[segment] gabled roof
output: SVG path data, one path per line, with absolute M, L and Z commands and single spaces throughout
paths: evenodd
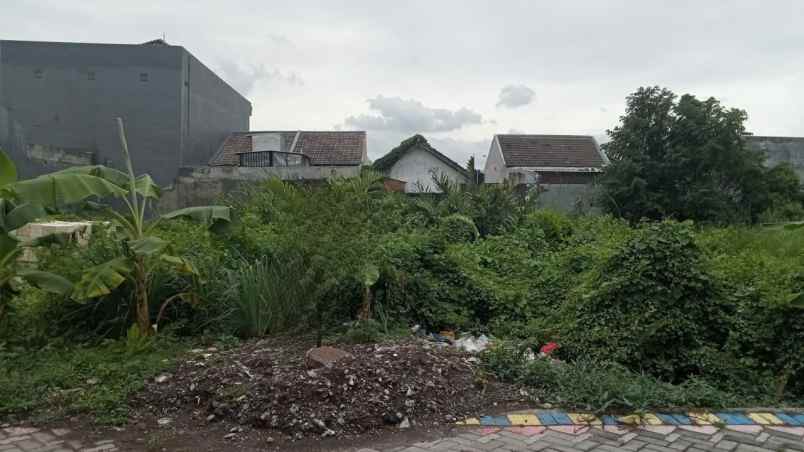
M 591 136 L 569 135 L 525 135 L 499 134 L 494 137 L 498 141 L 506 167 L 528 167 L 551 168 L 560 171 L 561 168 L 602 168 L 607 162 L 595 139 Z
M 421 134 L 417 134 L 399 143 L 400 145 L 391 150 L 384 156 L 377 160 L 373 164 L 373 168 L 379 171 L 384 172 L 390 170 L 396 162 L 402 158 L 406 153 L 414 149 L 420 149 L 431 154 L 439 160 L 459 172 L 469 177 L 467 170 L 457 163 L 431 146 L 427 140 Z
M 366 149 L 366 133 L 362 131 L 257 131 L 253 132 L 237 132 L 230 134 L 210 161 L 210 166 L 238 166 L 239 158 L 237 154 L 255 151 L 252 137 L 259 135 L 275 135 L 280 136 L 281 152 L 297 152 L 306 155 L 313 166 L 357 166 L 362 165 Z

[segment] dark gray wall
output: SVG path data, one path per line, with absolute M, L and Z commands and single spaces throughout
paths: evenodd
M 197 89 L 185 74 L 193 68 L 185 63 L 194 59 L 183 47 L 159 45 L 130 45 L 0 41 L 0 109 L 5 108 L 7 118 L 0 117 L 0 145 L 9 149 L 23 176 L 29 177 L 66 166 L 65 162 L 43 160 L 33 149 L 54 149 L 60 155 L 81 155 L 92 151 L 95 162 L 123 168 L 114 117 L 124 118 L 135 171 L 150 173 L 159 184 L 171 184 L 182 164 L 200 164 L 208 153 L 207 148 L 217 147 L 222 139 L 201 128 L 192 129 L 191 111 L 194 90 L 215 90 L 214 94 L 199 92 L 195 97 L 226 98 L 240 109 L 230 112 L 223 107 L 209 113 L 206 124 L 216 123 L 234 130 L 247 130 L 251 104 L 227 85 L 215 85 L 209 81 Z M 209 77 L 219 80 L 211 71 Z
M 249 119 L 252 105 L 190 53 L 185 53 L 184 64 L 185 69 L 184 76 L 189 85 L 189 97 L 185 99 L 187 106 L 182 110 L 185 127 L 188 131 L 187 139 L 184 146 L 184 165 L 206 165 L 216 152 L 223 141 L 232 131 L 249 131 Z

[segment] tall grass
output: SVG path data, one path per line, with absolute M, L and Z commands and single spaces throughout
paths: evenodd
M 298 258 L 272 259 L 265 258 L 254 262 L 242 261 L 230 275 L 232 295 L 235 299 L 234 328 L 243 337 L 258 337 L 285 331 L 294 327 L 301 327 L 312 306 L 311 293 L 308 289 L 310 285 L 302 260 Z

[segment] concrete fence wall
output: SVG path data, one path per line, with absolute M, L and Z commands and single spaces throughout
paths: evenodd
M 249 185 L 273 178 L 277 178 L 282 180 L 300 182 L 305 181 L 309 182 L 322 181 L 336 177 L 353 177 L 359 175 L 360 167 L 349 166 L 263 167 L 238 167 L 219 166 L 215 167 L 204 167 L 182 168 L 178 177 L 171 188 L 164 190 L 158 206 L 160 211 L 164 212 L 185 207 L 213 204 L 219 201 L 223 195 L 236 192 L 243 189 Z

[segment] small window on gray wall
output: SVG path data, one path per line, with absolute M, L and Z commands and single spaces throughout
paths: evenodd
M 89 71 L 87 74 L 87 79 L 90 80 L 95 80 L 96 76 L 95 72 L 93 71 Z
M 38 79 L 44 78 L 43 77 L 44 72 L 42 68 L 38 68 L 34 70 L 34 77 Z
M 147 73 L 140 73 L 139 78 L 141 82 L 147 82 L 149 79 L 149 74 Z

